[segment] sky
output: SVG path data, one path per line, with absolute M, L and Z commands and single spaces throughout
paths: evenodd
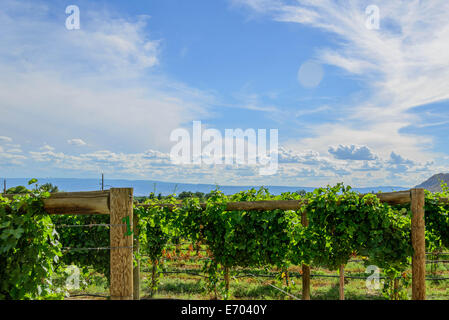
M 315 187 L 340 182 L 357 187 L 380 186 L 413 186 L 440 172 L 448 172 L 449 150 L 447 139 L 449 132 L 449 2 L 445 0 L 348 1 L 336 0 L 249 0 L 55 1 L 0 0 L 0 177 L 23 177 L 98 178 L 102 172 L 109 178 L 157 180 L 175 182 L 229 185 L 277 185 Z M 215 129 L 224 134 L 226 129 L 278 130 L 278 168 L 275 174 L 261 175 L 258 167 L 250 164 L 174 164 L 169 154 L 176 143 L 169 138 L 179 128 L 192 132 L 194 121 L 200 121 L 203 129 Z M 66 21 L 72 14 L 65 11 L 70 4 L 79 7 L 79 29 L 66 28 Z M 373 21 L 369 6 L 379 9 L 379 27 L 369 28 L 366 21 Z

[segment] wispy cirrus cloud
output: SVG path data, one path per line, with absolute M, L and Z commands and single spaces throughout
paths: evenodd
M 210 106 L 214 100 L 213 94 L 193 88 L 179 81 L 171 79 L 158 70 L 161 51 L 160 44 L 163 40 L 152 36 L 147 27 L 150 17 L 141 15 L 134 17 L 109 12 L 105 7 L 99 7 L 94 3 L 83 2 L 81 9 L 82 24 L 80 30 L 66 30 L 65 25 L 65 7 L 41 1 L 4 0 L 0 14 L 0 37 L 2 41 L 0 48 L 0 112 L 0 135 L 11 134 L 17 141 L 28 141 L 33 145 L 39 145 L 43 140 L 53 145 L 68 148 L 67 141 L 71 140 L 71 145 L 82 145 L 81 141 L 72 140 L 83 130 L 83 137 L 92 148 L 110 148 L 118 151 L 131 152 L 152 147 L 168 150 L 170 146 L 169 135 L 172 130 L 201 117 L 207 118 Z M 17 129 L 17 123 L 21 123 L 21 130 Z
M 384 158 L 388 157 L 392 151 L 418 161 L 428 161 L 439 156 L 432 151 L 433 138 L 429 136 L 402 133 L 403 129 L 412 126 L 427 126 L 416 113 L 409 112 L 415 108 L 424 105 L 448 100 L 449 66 L 449 4 L 446 0 L 424 1 L 364 1 L 302 0 L 293 1 L 281 0 L 272 1 L 262 0 L 231 0 L 234 6 L 247 8 L 252 15 L 260 15 L 282 23 L 297 23 L 321 30 L 325 33 L 335 36 L 333 43 L 316 49 L 316 59 L 325 64 L 335 66 L 345 71 L 348 77 L 353 77 L 369 89 L 369 93 L 362 96 L 356 101 L 349 101 L 344 111 L 345 117 L 330 123 L 321 123 L 311 126 L 310 131 L 314 136 L 297 141 L 291 140 L 290 146 L 316 150 L 323 154 L 327 152 L 327 147 L 342 144 L 365 145 Z M 376 4 L 380 10 L 380 30 L 371 30 L 365 27 L 367 16 L 365 12 L 366 6 Z
M 18 166 L 23 165 L 27 157 L 24 153 L 19 144 L 13 144 L 13 139 L 9 137 L 4 136 L 0 136 L 0 165 L 5 167 Z

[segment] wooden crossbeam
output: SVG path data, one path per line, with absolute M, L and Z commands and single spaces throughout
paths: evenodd
M 43 200 L 45 211 L 49 214 L 85 215 L 100 214 L 110 214 L 110 208 L 109 197 L 110 193 L 108 189 L 107 191 L 72 192 L 66 192 L 54 193 L 48 198 Z M 16 195 L 13 194 L 4 194 L 1 196 L 11 199 Z

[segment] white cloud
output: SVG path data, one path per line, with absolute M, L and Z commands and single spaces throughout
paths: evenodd
M 78 146 L 85 146 L 88 144 L 81 139 L 77 138 L 73 139 L 67 140 L 68 144 Z
M 0 143 L 3 145 L 0 145 L 0 166 L 8 167 L 15 166 L 21 166 L 27 158 L 23 153 L 20 145 L 16 144 L 12 144 L 13 139 L 9 137 L 5 136 L 0 136 Z
M 376 156 L 372 152 L 367 146 L 360 146 L 352 145 L 348 146 L 344 145 L 340 145 L 336 147 L 330 147 L 328 151 L 337 159 L 344 160 L 375 160 Z
M 170 164 L 169 155 L 153 150 L 149 150 L 143 153 L 118 153 L 107 150 L 101 150 L 89 153 L 83 153 L 74 155 L 66 154 L 62 152 L 57 152 L 52 148 L 46 148 L 41 151 L 30 151 L 31 158 L 35 161 L 40 162 L 52 167 L 86 172 L 105 172 L 124 173 L 139 176 L 147 174 L 157 167 L 163 167 Z
M 371 172 L 375 172 L 380 170 L 383 169 L 384 164 L 383 163 L 380 159 L 377 159 L 373 161 L 363 161 L 361 165 L 357 167 L 357 166 L 353 169 L 354 171 Z
M 24 164 L 24 162 L 27 158 L 23 153 L 22 149 L 16 148 L 4 150 L 6 149 L 0 145 L 0 165 L 3 166 L 7 167 L 12 166 L 20 166 Z
M 47 151 L 54 151 L 55 149 L 55 148 L 47 144 L 46 144 L 40 148 L 40 150 Z
M 414 162 L 408 159 L 403 158 L 401 155 L 397 154 L 394 152 L 392 152 L 388 161 L 389 164 L 396 165 L 414 165 Z
M 13 149 L 8 149 L 7 152 L 10 153 L 22 153 L 23 151 L 22 149 L 18 148 L 11 148 Z
M 12 138 L 5 136 L 0 136 L 0 142 L 12 142 Z

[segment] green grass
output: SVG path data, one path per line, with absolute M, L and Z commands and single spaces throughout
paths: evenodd
M 206 278 L 182 273 L 178 274 L 167 274 L 161 277 L 156 294 L 152 297 L 149 285 L 151 274 L 151 265 L 142 260 L 141 267 L 141 299 L 213 299 L 215 294 L 207 292 Z M 236 275 L 235 269 L 231 275 L 230 292 L 230 299 L 236 300 L 241 299 L 249 300 L 253 299 L 274 300 L 294 299 L 279 290 L 286 290 L 295 297 L 302 298 L 302 282 L 300 277 L 290 276 L 289 288 L 285 284 L 285 280 L 263 277 L 253 277 L 233 278 L 232 275 Z M 339 300 L 339 277 L 331 278 L 311 277 L 311 300 Z M 366 281 L 362 279 L 346 279 L 344 291 L 346 300 L 381 300 L 386 299 L 383 295 L 381 289 L 370 291 L 366 288 Z M 94 294 L 108 295 L 109 291 L 105 277 L 93 272 L 82 279 L 85 283 L 79 290 L 71 291 L 71 294 Z M 449 296 L 449 280 L 437 281 L 426 281 L 427 300 L 447 300 Z M 178 270 L 196 272 L 201 273 L 201 261 L 168 260 L 164 263 L 166 270 Z M 433 267 L 429 263 L 426 267 L 427 277 L 449 277 L 449 264 L 439 264 Z M 366 278 L 365 268 L 362 262 L 349 262 L 345 267 L 345 275 Z M 258 274 L 275 274 L 279 275 L 279 271 L 272 269 L 267 271 L 262 268 L 239 269 L 237 275 L 241 275 L 245 273 Z M 330 271 L 326 269 L 311 267 L 311 275 L 329 275 L 338 276 L 338 271 Z M 301 269 L 300 267 L 292 267 L 288 270 L 293 274 L 298 274 Z M 407 289 L 408 299 L 411 299 L 411 284 Z M 411 277 L 411 269 L 406 272 Z

